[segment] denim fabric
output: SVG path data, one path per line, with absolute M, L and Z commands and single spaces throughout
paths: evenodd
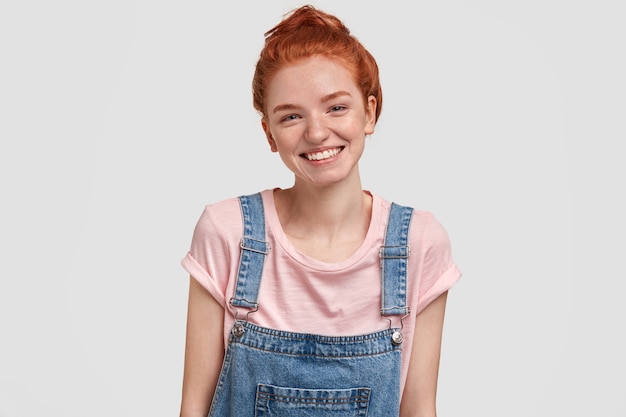
M 382 288 L 381 315 L 405 315 L 409 313 L 409 308 L 407 307 L 406 290 L 407 259 L 410 254 L 410 249 L 408 245 L 408 234 L 413 212 L 411 208 L 402 206 L 392 203 L 390 210 L 389 219 L 385 236 L 384 245 L 380 249 Z
M 351 417 L 356 416 L 395 417 L 399 415 L 401 360 L 401 340 L 395 339 L 398 329 L 391 329 L 364 335 L 335 337 L 283 331 L 261 327 L 237 318 L 232 330 L 209 416 L 260 417 L 307 417 L 328 416 Z M 264 218 L 259 194 L 240 197 L 244 222 L 244 238 L 235 298 L 230 301 L 233 306 L 256 309 L 258 291 L 261 281 L 263 258 L 270 248 L 265 242 Z M 392 249 L 381 249 L 381 265 L 385 264 L 389 274 L 382 274 L 386 304 L 380 304 L 381 313 L 388 315 L 403 315 L 409 310 L 406 306 L 406 267 L 402 262 L 408 254 L 408 248 L 396 249 L 406 244 L 407 237 L 386 237 L 384 246 Z M 387 234 L 407 234 L 412 210 L 399 207 L 391 211 Z M 250 238 L 254 243 L 249 245 L 245 238 Z
M 312 410 L 316 410 L 316 414 L 323 412 L 330 413 L 334 416 L 367 416 L 370 391 L 370 388 L 365 388 L 328 391 L 330 390 L 315 390 L 293 389 L 260 384 L 257 389 L 256 416 L 273 416 L 277 415 L 302 416 L 310 415 Z
M 257 302 L 258 294 L 265 257 L 270 252 L 270 246 L 265 240 L 265 225 L 263 204 L 261 195 L 258 193 L 253 195 L 240 197 L 240 202 L 244 227 L 244 233 L 240 245 L 242 249 L 240 261 L 235 295 L 231 301 L 231 305 L 239 307 L 254 308 L 258 307 Z
M 399 410 L 400 361 L 401 347 L 391 343 L 391 329 L 367 335 L 348 337 L 333 337 L 286 332 L 264 328 L 248 323 L 242 323 L 244 330 L 240 338 L 231 335 L 210 416 L 335 416 L 398 416 Z

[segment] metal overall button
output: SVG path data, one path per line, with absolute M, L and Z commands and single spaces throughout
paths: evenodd
M 403 335 L 401 331 L 399 330 L 395 330 L 397 331 L 394 331 L 391 337 L 392 344 L 399 346 L 403 341 Z
M 233 336 L 238 339 L 242 337 L 244 335 L 245 331 L 244 325 L 240 322 L 237 322 L 233 327 L 232 332 Z
M 247 323 L 249 315 L 259 310 L 258 309 L 258 304 L 245 299 L 237 299 L 233 297 L 229 300 L 229 304 L 232 306 L 238 305 L 238 303 L 243 303 L 249 308 L 254 308 L 247 312 L 245 321 L 238 320 L 239 310 L 235 307 L 234 316 L 235 323 L 231 331 L 234 337 L 238 339 L 244 335 L 245 331 L 245 326 L 243 326 Z
M 391 341 L 393 345 L 398 346 L 402 344 L 404 340 L 404 337 L 402 332 L 404 325 L 403 320 L 410 315 L 410 309 L 407 308 L 407 314 L 406 314 L 400 318 L 400 329 L 392 329 L 391 319 L 388 318 L 389 324 L 389 330 L 392 330 Z M 385 315 L 385 309 L 381 309 L 381 315 Z M 394 310 L 401 307 L 393 307 Z

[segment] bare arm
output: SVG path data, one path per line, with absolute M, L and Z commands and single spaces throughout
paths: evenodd
M 208 413 L 219 375 L 224 355 L 223 329 L 224 311 L 222 306 L 191 276 L 189 292 L 184 372 L 180 417 L 206 417 Z
M 416 318 L 414 338 L 406 385 L 404 390 L 400 413 L 400 417 L 436 417 L 436 396 L 443 326 L 447 295 L 447 291 L 429 304 Z

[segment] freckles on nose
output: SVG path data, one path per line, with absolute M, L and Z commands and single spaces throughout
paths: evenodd
M 328 129 L 326 127 L 321 121 L 317 120 L 310 120 L 307 126 L 307 128 L 305 133 L 305 137 L 310 140 L 321 140 L 327 137 L 328 133 Z

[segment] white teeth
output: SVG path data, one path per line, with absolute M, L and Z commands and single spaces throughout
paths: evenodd
M 336 147 L 336 149 L 325 150 L 322 152 L 313 153 L 309 154 L 305 154 L 306 158 L 309 160 L 322 160 L 335 156 L 339 153 L 340 149 Z

